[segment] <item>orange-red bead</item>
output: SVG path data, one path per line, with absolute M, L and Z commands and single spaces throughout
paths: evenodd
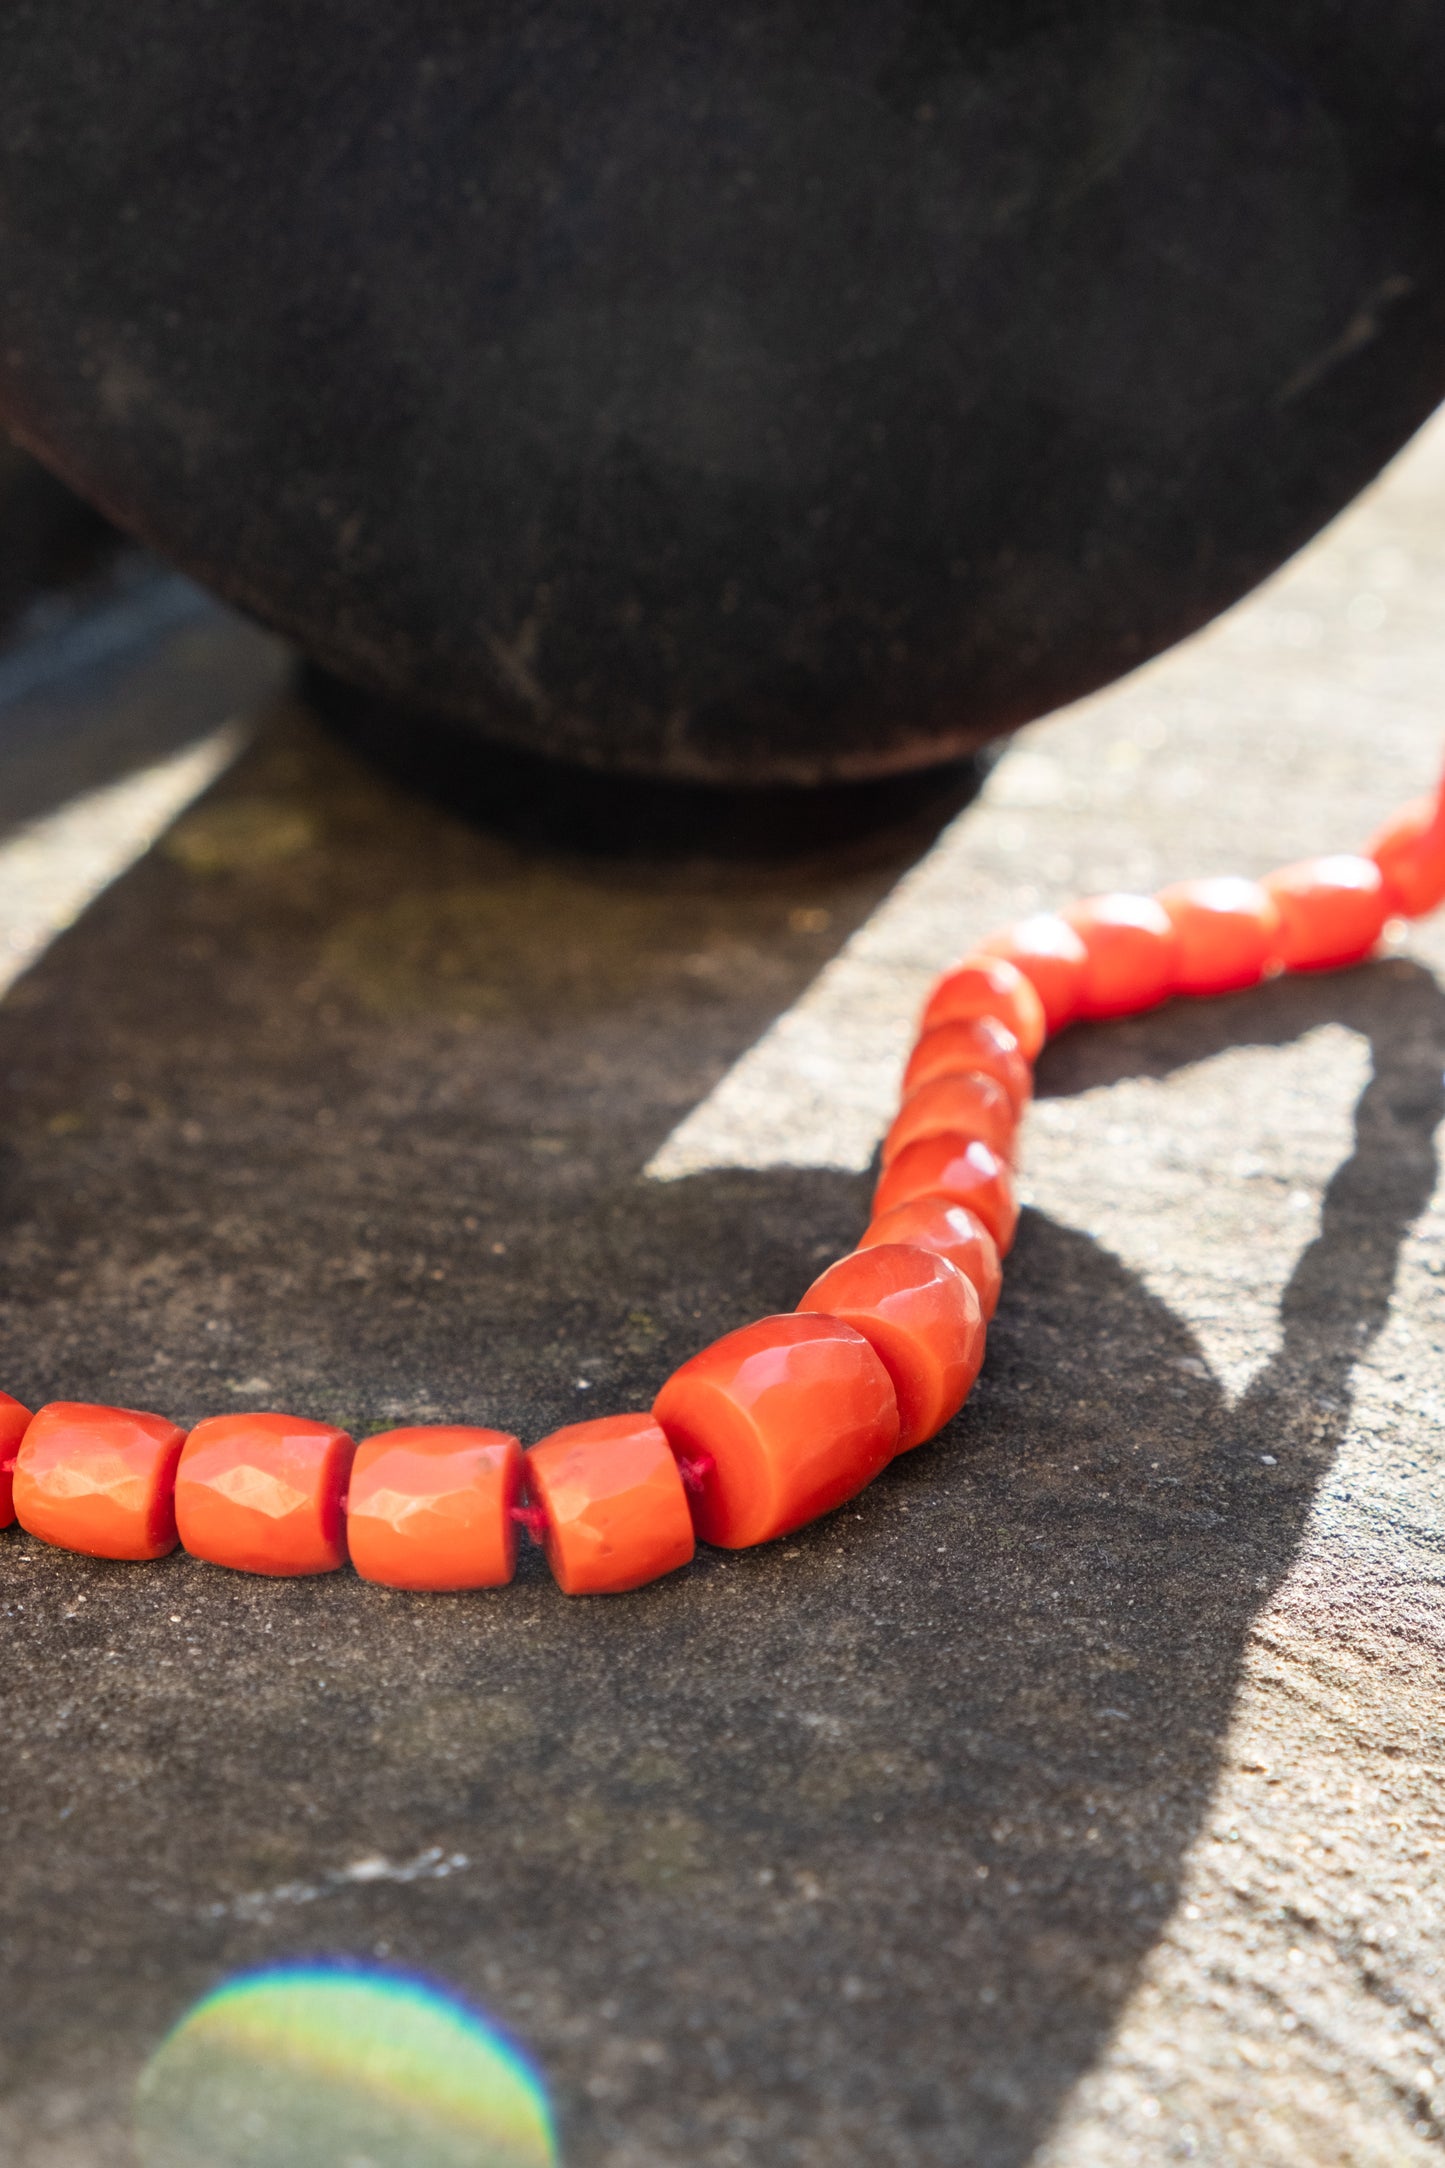
M 1276 959 L 1289 971 L 1337 969 L 1364 959 L 1377 943 L 1392 908 L 1379 867 L 1368 857 L 1341 854 L 1314 858 L 1286 866 L 1269 875 L 1264 884 L 1276 906 L 1280 921 L 1275 943 Z
M 1280 916 L 1268 892 L 1254 881 L 1231 875 L 1177 883 L 1161 891 L 1158 898 L 1177 936 L 1175 992 L 1192 995 L 1215 995 L 1255 985 L 1272 963 Z
M 129 1560 L 155 1559 L 174 1549 L 177 1539 L 173 1497 L 176 1468 L 185 1433 L 181 1428 L 158 1415 L 100 1405 L 51 1402 L 34 1416 L 19 1447 L 14 1475 L 14 1508 L 22 1527 L 45 1542 L 98 1557 Z
M 1043 1046 L 1047 1033 L 1044 1006 L 1030 979 L 1010 960 L 978 953 L 969 957 L 938 981 L 924 1009 L 920 1029 L 925 1032 L 943 1024 L 985 1017 L 1001 1023 L 1014 1032 L 1025 1060 L 1032 1062 Z
M 229 1568 L 274 1576 L 318 1574 L 338 1569 L 346 1560 L 343 1502 L 355 1447 L 349 1435 L 333 1426 L 281 1413 L 219 1415 L 201 1422 L 185 1441 L 176 1477 L 176 1514 L 181 1543 L 194 1556 Z
M 1036 913 L 990 936 L 979 944 L 980 951 L 1012 962 L 1034 985 L 1043 1007 L 1047 1031 L 1052 1035 L 1073 1019 L 1078 1012 L 1082 998 L 1087 957 L 1083 941 L 1065 919 L 1053 913 Z
M 936 1192 L 967 1205 L 986 1225 L 1004 1256 L 1013 1243 L 1019 1210 L 1008 1166 L 995 1151 L 965 1136 L 947 1132 L 910 1143 L 883 1171 L 874 1194 L 872 1217 L 876 1219 L 910 1199 Z
M 795 1314 L 769 1317 L 726 1336 L 690 1359 L 664 1383 L 653 1410 L 675 1451 L 695 1460 L 701 1473 L 692 1512 L 698 1535 L 707 1542 L 734 1549 L 779 1537 L 844 1503 L 874 1477 L 895 1453 L 898 1439 L 898 1412 L 891 1379 L 867 1340 L 838 1318 Z
M 1090 898 L 1070 908 L 1064 915 L 1084 946 L 1086 958 L 1080 992 L 1079 1014 L 1085 1018 L 1100 1019 L 1141 1011 L 1162 1002 L 1174 988 L 1178 953 L 1178 937 L 1165 911 L 1154 897 L 1115 892 Z
M 354 1568 L 363 1579 L 407 1590 L 460 1590 L 499 1586 L 511 1581 L 515 1570 L 517 1526 L 513 1514 L 521 1489 L 522 1453 L 518 1438 L 494 1429 L 463 1426 L 415 1426 L 373 1435 L 357 1447 L 352 1461 L 346 1505 L 346 1544 Z
M 1427 915 L 1445 902 L 1445 796 L 1426 795 L 1411 801 L 1396 811 L 1372 836 L 1365 853 L 1380 867 L 1390 910 L 1411 918 Z
M 648 1413 L 614 1415 L 564 1427 L 538 1442 L 525 1456 L 528 1495 L 543 1511 L 545 1551 L 560 1590 L 567 1595 L 618 1593 L 633 1590 L 689 1563 L 696 1549 L 693 1521 L 678 1463 L 661 1424 Z
M 902 1083 L 902 1097 L 909 1097 L 919 1086 L 937 1076 L 975 1072 L 993 1076 L 1007 1092 L 1016 1114 L 1022 1114 L 1032 1094 L 1032 1076 L 1015 1034 L 992 1018 L 978 1018 L 948 1023 L 926 1031 L 917 1041 L 906 1067 Z
M 898 1452 L 906 1451 L 933 1437 L 962 1405 L 982 1365 L 986 1333 L 978 1295 L 971 1282 L 944 1257 L 915 1246 L 890 1244 L 865 1247 L 838 1261 L 815 1281 L 798 1305 L 799 1311 L 839 1317 L 867 1339 L 892 1379 L 899 1414 Z
M 908 1144 L 919 1138 L 949 1131 L 967 1135 L 987 1144 L 1002 1157 L 1012 1160 L 1017 1147 L 1017 1117 L 1006 1090 L 996 1079 L 977 1071 L 937 1076 L 918 1087 L 904 1103 L 882 1143 L 880 1156 L 885 1167 Z
M 996 1311 L 1002 1280 L 997 1243 L 983 1222 L 967 1206 L 936 1192 L 914 1198 L 875 1218 L 859 1240 L 859 1250 L 882 1244 L 902 1244 L 929 1250 L 949 1260 L 970 1281 L 978 1295 L 984 1320 L 989 1321 Z
M 19 1445 L 32 1418 L 32 1412 L 9 1395 L 0 1392 L 0 1527 L 8 1526 L 14 1521 L 13 1488 L 14 1464 Z

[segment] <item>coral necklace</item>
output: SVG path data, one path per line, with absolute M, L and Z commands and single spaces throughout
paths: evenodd
M 739 1548 L 779 1537 L 854 1497 L 893 1457 L 934 1437 L 962 1405 L 978 1372 L 1018 1214 L 1012 1181 L 1018 1130 L 1044 1041 L 1073 1021 L 1133 1014 L 1173 996 L 1222 995 L 1277 973 L 1342 969 L 1369 956 L 1391 918 L 1420 916 L 1445 902 L 1445 786 L 1399 810 L 1360 854 L 1312 858 L 1256 881 L 1227 877 L 1180 883 L 1153 896 L 1109 894 L 1023 920 L 984 942 L 934 987 L 904 1076 L 901 1108 L 883 1144 L 872 1218 L 856 1249 L 817 1278 L 794 1312 L 745 1325 L 693 1356 L 664 1383 L 650 1412 L 617 1414 L 557 1430 L 526 1451 L 512 1434 L 468 1425 L 401 1428 L 356 1443 L 341 1429 L 285 1414 L 219 1414 L 186 1433 L 159 1414 L 57 1401 L 34 1413 L 0 1392 L 0 1527 L 15 1521 L 39 1540 L 106 1559 L 156 1559 L 178 1546 L 220 1566 L 273 1575 L 320 1574 L 350 1563 L 364 1579 L 408 1590 L 481 1589 L 512 1579 L 519 1525 L 543 1543 L 560 1589 L 569 1594 L 626 1592 L 688 1563 L 698 1541 Z

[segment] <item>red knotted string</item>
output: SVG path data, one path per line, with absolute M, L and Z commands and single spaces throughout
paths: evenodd
M 692 1456 L 676 1455 L 679 1473 L 685 1487 L 689 1492 L 696 1493 L 701 1491 L 708 1475 L 716 1468 L 715 1457 L 705 1451 Z
M 525 1530 L 533 1543 L 539 1546 L 544 1544 L 547 1525 L 547 1517 L 543 1508 L 535 1504 L 518 1504 L 510 1508 L 510 1518 Z

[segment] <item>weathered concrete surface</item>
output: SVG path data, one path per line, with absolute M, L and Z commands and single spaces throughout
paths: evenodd
M 1286 2167 L 1427 2162 L 1445 2134 L 1445 1992 L 1440 1963 L 1442 1211 L 1434 1147 L 1445 1065 L 1444 932 L 1366 970 L 1070 1036 L 1049 1055 L 1032 1129 L 1028 1213 L 979 1392 L 953 1430 L 820 1528 L 615 1604 L 565 1604 L 534 1559 L 499 1597 L 407 1599 L 354 1582 L 253 1583 L 178 1558 L 147 1570 L 88 1564 L 7 1534 L 1 2155 L 25 2168 L 124 2163 L 128 2088 L 166 2024 L 211 1983 L 258 1959 L 328 1949 L 422 1965 L 475 1994 L 531 2044 L 555 2086 L 574 2168 L 1088 2168 L 1189 2159 Z M 639 1400 L 699 1340 L 795 1295 L 860 1222 L 867 1180 L 826 1170 L 719 1171 L 652 1186 L 638 1172 L 675 1123 L 808 980 L 927 838 L 780 868 L 592 861 L 520 848 L 387 792 L 292 711 L 276 710 L 247 761 L 18 985 L 0 1011 L 3 1382 L 19 1395 L 102 1395 L 191 1418 L 219 1406 L 288 1404 L 356 1426 L 473 1416 L 523 1430 Z M 1360 833 L 1440 757 L 1445 441 L 1438 436 L 1374 500 L 1233 621 L 1116 693 L 1028 734 L 965 820 L 976 840 L 960 926 L 1089 885 L 1276 861 Z

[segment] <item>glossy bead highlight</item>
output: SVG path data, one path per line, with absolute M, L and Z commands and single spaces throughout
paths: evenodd
M 1115 892 L 1086 899 L 1063 914 L 1084 945 L 1086 959 L 1080 990 L 1079 1016 L 1090 1019 L 1102 1019 L 1137 1012 L 1156 1006 L 1174 990 L 1179 946 L 1175 930 L 1161 904 L 1154 897 Z
M 1290 971 L 1335 970 L 1361 961 L 1376 947 L 1391 908 L 1380 867 L 1371 858 L 1338 853 L 1298 862 L 1271 873 L 1263 883 L 1280 914 L 1274 949 L 1277 961 Z
M 1259 883 L 1232 875 L 1177 883 L 1161 891 L 1158 900 L 1177 934 L 1176 993 L 1208 997 L 1258 984 L 1272 963 L 1279 926 L 1279 913 L 1270 895 Z
M 990 1075 L 1005 1088 L 1016 1115 L 1021 1115 L 1032 1096 L 1032 1075 L 1014 1033 L 993 1019 L 977 1018 L 944 1024 L 925 1032 L 916 1043 L 903 1076 L 901 1095 L 906 1099 L 920 1086 L 938 1076 L 974 1072 Z
M 908 1096 L 881 1144 L 881 1162 L 886 1167 L 904 1147 L 920 1138 L 949 1131 L 974 1137 L 1012 1163 L 1017 1149 L 1017 1117 L 1007 1092 L 997 1080 L 978 1071 L 932 1077 Z
M 354 1568 L 362 1578 L 388 1586 L 412 1590 L 465 1590 L 505 1585 L 515 1573 L 517 1524 L 512 1514 L 522 1487 L 522 1448 L 517 1437 L 493 1429 L 464 1426 L 412 1426 L 375 1435 L 358 1444 L 352 1461 L 346 1509 L 346 1545 Z
M 1044 1044 L 1047 1033 L 1044 1006 L 1032 982 L 1013 962 L 999 957 L 979 954 L 968 957 L 937 983 L 924 1009 L 919 1030 L 927 1031 L 946 1023 L 985 1017 L 1001 1023 L 1015 1035 L 1025 1060 L 1033 1062 Z
M 19 1448 L 14 1476 L 14 1514 L 29 1533 L 50 1544 L 102 1558 L 138 1561 L 159 1558 L 175 1548 L 178 1539 L 173 1500 L 175 1474 L 185 1432 L 160 1415 L 101 1405 L 56 1402 L 44 1406 L 29 1424 Z
M 693 1519 L 677 1460 L 660 1422 L 647 1413 L 613 1415 L 565 1427 L 540 1440 L 526 1454 L 527 1493 L 545 1514 L 544 1548 L 559 1588 L 566 1595 L 626 1593 L 688 1564 L 696 1552 Z
M 967 1206 L 984 1222 L 1003 1256 L 1011 1249 L 1019 1216 L 1010 1169 L 997 1153 L 966 1136 L 947 1132 L 920 1139 L 904 1148 L 881 1175 L 874 1194 L 873 1215 L 875 1219 L 914 1198 L 931 1193 L 939 1193 Z
M 727 1335 L 693 1357 L 665 1382 L 653 1409 L 675 1452 L 696 1460 L 704 1470 L 692 1511 L 697 1533 L 705 1541 L 732 1549 L 772 1540 L 836 1508 L 871 1481 L 896 1451 L 899 1432 L 897 1403 L 887 1371 L 865 1338 L 836 1318 L 795 1314 L 769 1317 Z
M 181 1542 L 193 1556 L 233 1569 L 275 1576 L 310 1575 L 337 1570 L 346 1560 L 343 1502 L 355 1447 L 350 1435 L 330 1425 L 280 1413 L 223 1415 L 202 1421 L 186 1439 L 176 1477 L 176 1514 Z
M 978 1294 L 970 1281 L 944 1257 L 915 1246 L 889 1244 L 864 1247 L 833 1265 L 814 1282 L 798 1305 L 799 1311 L 839 1317 L 867 1339 L 892 1379 L 899 1415 L 898 1452 L 909 1450 L 933 1437 L 961 1407 L 978 1374 L 984 1356 L 985 1328 Z
M 1036 913 L 988 937 L 978 945 L 981 953 L 995 955 L 1013 963 L 1033 984 L 1042 1002 L 1047 1032 L 1054 1034 L 1076 1017 L 1082 1000 L 1087 954 L 1079 934 L 1063 917 L 1052 913 Z
M 994 1316 L 1001 1289 L 1002 1277 L 997 1244 L 984 1223 L 966 1206 L 936 1192 L 918 1196 L 874 1218 L 858 1242 L 859 1250 L 879 1244 L 905 1244 L 928 1250 L 947 1259 L 970 1280 L 978 1295 L 985 1323 Z

